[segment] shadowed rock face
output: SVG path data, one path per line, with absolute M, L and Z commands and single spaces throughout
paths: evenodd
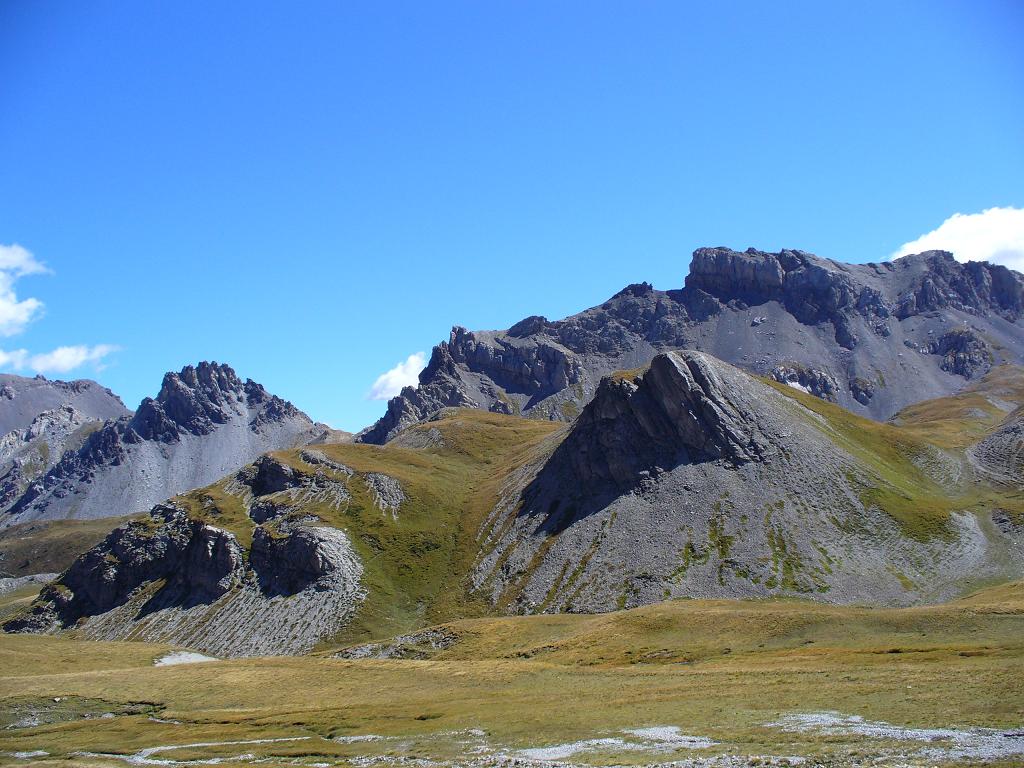
M 271 594 L 292 595 L 308 587 L 335 570 L 348 555 L 346 543 L 324 535 L 324 531 L 313 528 L 294 527 L 288 535 L 281 537 L 274 537 L 263 528 L 255 529 L 250 561 L 264 591 Z
M 327 428 L 313 423 L 305 414 L 250 380 L 242 381 L 229 366 L 206 362 L 165 375 L 158 397 L 144 399 L 134 415 L 110 421 L 88 436 L 79 448 L 65 452 L 53 467 L 8 503 L 1 525 L 40 519 L 113 517 L 138 512 L 174 495 L 212 482 L 268 451 L 292 447 L 313 440 Z
M 609 377 L 602 382 L 594 398 L 578 419 L 569 435 L 556 451 L 550 465 L 567 462 L 580 488 L 609 484 L 621 490 L 636 485 L 643 472 L 660 472 L 682 463 L 721 459 L 733 464 L 759 460 L 764 450 L 764 438 L 759 435 L 744 402 L 733 402 L 738 393 L 730 389 L 708 358 L 698 353 L 683 353 L 656 356 L 645 375 L 637 379 Z
M 33 614 L 10 627 L 16 630 L 41 628 L 55 622 L 65 627 L 74 625 L 81 617 L 103 613 L 125 602 L 141 584 L 166 579 L 165 591 L 179 595 L 187 594 L 198 599 L 215 599 L 231 587 L 231 576 L 242 564 L 242 551 L 234 537 L 224 531 L 191 519 L 178 507 L 168 504 L 155 507 L 146 521 L 129 523 L 116 529 L 98 546 L 78 558 L 53 586 L 47 588 L 44 597 L 51 602 L 39 606 Z
M 446 407 L 467 407 L 570 421 L 594 395 L 603 375 L 645 365 L 659 352 L 675 349 L 697 349 L 765 376 L 781 365 L 816 370 L 820 393 L 860 414 L 883 420 L 914 401 L 951 394 L 994 362 L 1024 362 L 1024 335 L 1020 323 L 1024 308 L 1024 275 L 986 263 L 959 264 L 948 252 L 932 251 L 880 264 L 843 264 L 792 249 L 774 253 L 707 248 L 696 250 L 683 290 L 659 291 L 644 283 L 629 286 L 601 305 L 557 322 L 533 315 L 504 331 L 469 331 L 458 326 L 435 350 L 416 387 L 408 387 L 389 403 L 386 415 L 358 437 L 363 442 L 382 443 Z M 962 339 L 940 340 L 953 331 L 971 332 L 978 341 L 961 350 Z

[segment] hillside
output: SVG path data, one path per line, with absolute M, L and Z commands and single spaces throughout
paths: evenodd
M 967 397 L 1009 415 L 1018 405 L 1020 370 L 999 367 L 966 393 L 900 415 L 901 426 L 871 421 L 782 383 L 759 379 L 700 352 L 659 355 L 648 368 L 608 377 L 573 426 L 465 409 L 444 411 L 434 420 L 411 428 L 385 446 L 345 444 L 276 452 L 206 488 L 180 496 L 116 531 L 44 590 L 30 612 L 5 624 L 7 630 L 57 632 L 72 628 L 77 637 L 173 642 L 223 656 L 303 652 L 326 643 L 355 643 L 407 633 L 451 619 L 511 612 L 604 612 L 678 598 L 798 596 L 835 604 L 909 605 L 942 601 L 982 585 L 1024 576 L 1024 494 L 978 469 L 977 447 L 1004 430 L 994 411 L 959 407 Z M 945 433 L 939 412 L 975 436 L 957 447 L 925 436 Z

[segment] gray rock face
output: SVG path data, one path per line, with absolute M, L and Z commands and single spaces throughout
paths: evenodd
M 363 568 L 344 533 L 333 528 L 301 524 L 288 526 L 275 534 L 256 527 L 248 558 L 235 535 L 192 517 L 171 503 L 155 506 L 148 519 L 130 522 L 116 529 L 99 545 L 82 556 L 56 581 L 44 588 L 30 612 L 3 625 L 8 632 L 54 632 L 70 629 L 93 639 L 140 638 L 153 641 L 177 642 L 223 656 L 302 652 L 346 623 L 364 593 L 359 584 Z
M 386 415 L 356 438 L 362 442 L 385 443 L 405 428 L 449 407 L 468 407 L 570 422 L 593 396 L 603 375 L 645 365 L 659 352 L 676 349 L 699 349 L 764 376 L 781 366 L 819 371 L 836 382 L 834 400 L 860 414 L 883 420 L 914 401 L 951 394 L 963 386 L 966 372 L 977 376 L 986 352 L 993 358 L 986 364 L 1024 361 L 1024 276 L 1003 267 L 980 263 L 959 264 L 949 253 L 932 251 L 880 264 L 843 264 L 791 249 L 777 253 L 708 248 L 696 250 L 683 290 L 659 291 L 645 283 L 628 286 L 603 304 L 558 322 L 532 315 L 505 331 L 471 331 L 455 326 L 448 340 L 436 346 L 416 388 L 409 387 L 389 402 Z M 940 340 L 956 329 L 990 341 L 984 352 L 961 339 Z M 819 380 L 816 387 L 826 394 L 833 392 L 827 381 Z
M 399 482 L 393 477 L 380 473 L 367 473 L 364 480 L 374 496 L 375 505 L 383 512 L 391 514 L 397 520 L 400 508 L 406 497 Z
M 775 380 L 830 402 L 838 402 L 839 385 L 835 378 L 828 372 L 800 365 L 777 365 L 771 372 L 771 377 Z
M 0 596 L 9 594 L 21 588 L 37 584 L 44 585 L 49 582 L 58 577 L 59 574 L 53 573 L 39 573 L 18 577 L 0 577 Z
M 955 329 L 945 333 L 930 345 L 929 352 L 941 357 L 939 364 L 941 369 L 968 379 L 979 377 L 991 368 L 994 356 L 990 346 L 976 330 Z
M 473 584 L 514 612 L 604 611 L 656 602 L 671 597 L 748 597 L 796 594 L 836 603 L 862 602 L 896 605 L 944 599 L 959 593 L 964 574 L 1014 578 L 1024 571 L 1024 550 L 1019 539 L 974 515 L 953 513 L 943 536 L 909 536 L 896 520 L 873 503 L 869 492 L 887 482 L 869 465 L 843 447 L 847 443 L 829 420 L 752 376 L 702 353 L 687 351 L 657 355 L 647 372 L 605 380 L 557 449 L 513 476 L 480 534 L 480 554 L 474 568 Z M 930 481 L 910 468 L 919 484 Z
M 338 511 L 352 499 L 347 484 L 353 473 L 350 468 L 330 460 L 320 452 L 304 451 L 300 454 L 304 461 L 318 468 L 312 475 L 300 473 L 269 455 L 260 457 L 255 463 L 240 470 L 228 484 L 225 489 L 240 498 L 251 519 L 257 523 L 289 517 L 294 513 L 301 516 L 303 504 L 326 504 Z
M 265 452 L 308 443 L 324 430 L 289 403 L 269 394 L 259 383 L 240 380 L 229 366 L 203 362 L 166 375 L 158 397 L 145 399 L 133 415 L 105 423 L 103 427 L 88 435 L 79 448 L 66 451 L 57 463 L 5 507 L 0 526 L 29 520 L 109 517 L 141 512 L 164 499 L 217 480 Z
M 13 430 L 0 438 L 0 505 L 8 506 L 24 493 L 28 486 L 56 464 L 65 451 L 79 448 L 90 432 L 100 427 L 102 423 L 88 418 L 68 404 L 40 413 L 27 428 Z
M 1024 412 L 1018 410 L 1007 417 L 998 430 L 969 449 L 968 454 L 980 471 L 989 478 L 1001 484 L 1024 490 Z
M 255 529 L 250 558 L 251 565 L 256 572 L 264 592 L 271 594 L 290 595 L 295 594 L 329 577 L 351 554 L 346 540 L 328 532 L 334 530 L 311 527 L 294 526 L 288 535 L 282 537 L 270 535 L 264 527 Z
M 241 552 L 230 534 L 189 519 L 184 511 L 172 505 L 161 505 L 154 508 L 148 520 L 131 522 L 114 530 L 100 545 L 78 558 L 55 585 L 46 589 L 42 597 L 51 601 L 45 611 L 38 610 L 16 629 L 45 628 L 57 621 L 62 627 L 73 626 L 82 617 L 105 612 L 124 602 L 133 591 L 144 583 L 166 578 L 171 592 L 198 586 L 206 596 L 223 593 L 229 585 L 221 583 L 241 562 Z
M 29 378 L 8 374 L 0 374 L 0 434 L 26 429 L 42 412 L 70 406 L 87 420 L 102 421 L 119 418 L 131 414 L 118 396 L 92 380 L 52 381 L 40 376 Z
M 646 478 L 682 463 L 721 459 L 733 465 L 761 459 L 765 445 L 746 402 L 733 402 L 739 391 L 729 391 L 715 366 L 704 356 L 692 353 L 657 356 L 641 379 L 606 377 L 594 398 L 581 415 L 569 435 L 556 450 L 546 471 L 556 467 L 557 483 L 565 483 L 565 468 L 569 468 L 572 486 L 591 490 L 608 486 L 620 491 L 634 486 Z

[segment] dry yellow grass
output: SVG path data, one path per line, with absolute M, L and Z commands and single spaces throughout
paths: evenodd
M 342 660 L 321 656 L 240 660 L 164 668 L 151 666 L 166 648 L 134 643 L 86 643 L 48 637 L 0 636 L 0 695 L 7 721 L 27 708 L 60 696 L 71 713 L 65 722 L 0 731 L 0 752 L 43 750 L 56 757 L 78 751 L 128 753 L 158 745 L 290 737 L 304 740 L 247 746 L 245 752 L 282 758 L 334 759 L 379 752 L 450 759 L 466 748 L 454 731 L 482 729 L 489 744 L 511 749 L 591 738 L 626 728 L 671 724 L 746 754 L 845 754 L 854 748 L 844 740 L 813 734 L 788 734 L 765 726 L 786 713 L 831 710 L 912 726 L 1020 726 L 1024 718 L 1024 587 L 1002 586 L 948 605 L 894 610 L 833 607 L 793 601 L 680 601 L 599 616 L 543 616 L 466 620 L 447 625 L 461 640 L 428 660 Z M 237 746 L 178 752 L 176 758 L 238 754 Z M 402 738 L 378 743 L 340 743 L 335 737 L 370 734 Z M 594 760 L 643 760 L 644 754 L 595 756 Z

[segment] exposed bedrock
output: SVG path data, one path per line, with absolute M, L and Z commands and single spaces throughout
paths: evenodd
M 343 531 L 311 523 L 287 523 L 272 531 L 257 526 L 248 556 L 235 535 L 189 515 L 173 503 L 155 506 L 148 518 L 118 527 L 99 545 L 77 559 L 65 573 L 43 589 L 30 612 L 4 624 L 6 632 L 51 632 L 74 628 L 88 637 L 107 639 L 135 637 L 140 633 L 147 639 L 190 643 L 195 648 L 231 655 L 299 652 L 344 625 L 363 595 L 359 583 L 363 568 Z M 309 612 L 309 625 L 292 626 Z M 248 627 L 241 637 L 239 627 Z

